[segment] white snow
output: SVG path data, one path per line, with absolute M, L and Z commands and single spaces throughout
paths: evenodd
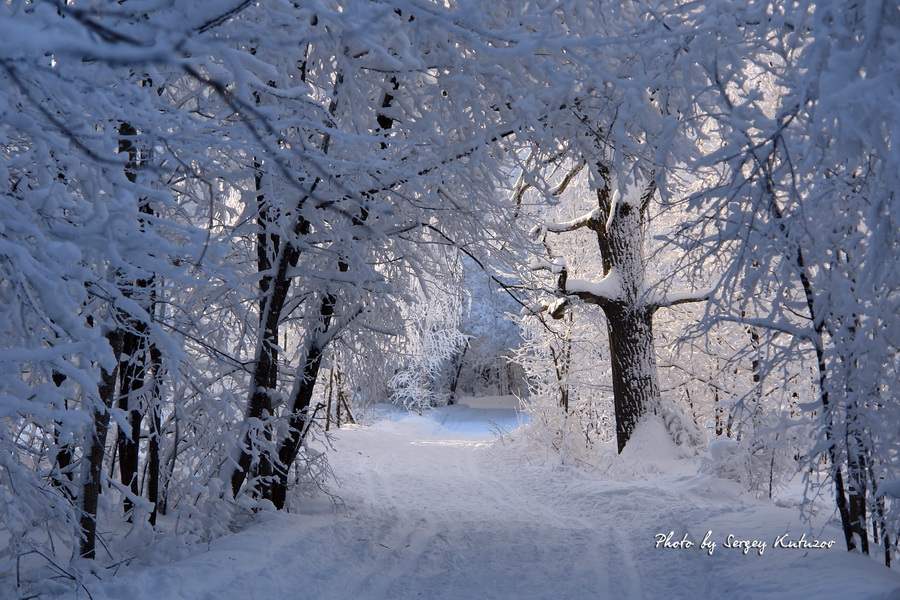
M 612 301 L 621 300 L 624 295 L 622 281 L 620 276 L 617 270 L 614 268 L 609 271 L 605 277 L 598 282 L 594 282 L 573 278 L 568 280 L 566 286 L 567 292 L 571 293 L 586 292 L 595 296 Z
M 737 485 L 706 475 L 690 474 L 693 462 L 676 457 L 676 450 L 657 441 L 652 423 L 616 468 L 605 471 L 562 466 L 528 444 L 518 427 L 519 418 L 510 398 L 473 399 L 419 416 L 381 407 L 375 423 L 336 431 L 329 459 L 340 484 L 332 486 L 338 504 L 324 497 L 302 503 L 298 513 L 265 515 L 241 532 L 216 540 L 189 557 L 161 567 L 121 566 L 116 573 L 102 573 L 103 581 L 85 581 L 94 600 L 207 599 L 448 599 L 809 598 L 843 600 L 900 598 L 900 577 L 872 560 L 843 551 L 840 531 L 821 513 L 810 523 L 801 522 L 796 509 L 781 508 L 741 493 Z M 774 546 L 783 534 L 784 544 L 800 539 L 836 542 L 831 549 L 799 550 Z M 669 475 L 657 475 L 645 466 L 662 464 Z M 514 430 L 500 439 L 496 433 Z

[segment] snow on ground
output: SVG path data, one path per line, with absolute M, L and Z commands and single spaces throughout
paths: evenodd
M 124 567 L 102 582 L 86 583 L 94 600 L 349 599 L 703 599 L 707 598 L 900 599 L 900 577 L 872 560 L 842 551 L 840 531 L 821 516 L 811 524 L 799 519 L 796 509 L 780 508 L 740 493 L 736 485 L 712 477 L 684 474 L 684 459 L 679 474 L 656 474 L 677 462 L 665 444 L 643 443 L 611 470 L 564 467 L 531 448 L 517 431 L 496 441 L 498 431 L 514 429 L 520 422 L 510 402 L 496 398 L 439 409 L 425 416 L 407 415 L 381 406 L 380 418 L 370 425 L 336 431 L 330 461 L 340 482 L 332 490 L 342 500 L 336 505 L 326 498 L 305 503 L 296 513 L 266 515 L 244 531 L 216 540 L 187 558 L 162 567 Z M 835 541 L 834 548 L 802 550 L 772 547 L 786 533 L 785 541 L 808 540 Z M 764 548 L 725 547 L 731 541 L 766 544 Z M 699 548 L 708 531 L 715 548 Z

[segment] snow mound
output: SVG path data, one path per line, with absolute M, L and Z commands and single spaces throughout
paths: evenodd
M 673 441 L 664 424 L 659 418 L 653 415 L 648 415 L 640 421 L 620 456 L 626 465 L 630 467 L 632 471 L 649 474 L 690 475 L 696 474 L 697 467 L 694 461 L 689 459 L 693 458 L 693 451 L 679 446 Z

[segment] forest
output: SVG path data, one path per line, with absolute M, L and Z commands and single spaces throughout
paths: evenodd
M 124 526 L 147 544 L 188 546 L 227 536 L 263 514 L 303 511 L 309 489 L 330 489 L 329 452 L 316 446 L 343 425 L 364 426 L 384 403 L 421 416 L 479 396 L 515 396 L 531 443 L 572 469 L 621 453 L 642 436 L 663 436 L 704 473 L 733 482 L 753 498 L 771 499 L 790 484 L 819 501 L 842 533 L 835 547 L 891 568 L 900 544 L 900 219 L 900 6 L 888 0 L 370 0 L 119 0 L 4 0 L 0 5 L 0 588 L 21 599 L 78 589 L 87 578 L 133 560 L 118 537 Z

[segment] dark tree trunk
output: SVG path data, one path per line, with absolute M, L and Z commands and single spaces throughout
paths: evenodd
M 161 413 L 159 401 L 159 381 L 161 366 L 161 353 L 156 346 L 152 345 L 150 349 L 150 357 L 153 381 L 153 387 L 150 406 L 150 432 L 148 450 L 147 497 L 154 506 L 148 520 L 151 526 L 155 526 L 159 509 L 160 494 L 161 446 Z
M 271 233 L 276 216 L 269 213 L 271 204 L 265 200 L 259 175 L 256 182 L 260 229 L 257 240 L 258 263 L 261 274 L 260 347 L 251 384 L 252 392 L 247 411 L 248 421 L 258 420 L 273 414 L 272 394 L 276 389 L 278 378 L 277 350 L 278 328 L 282 312 L 290 291 L 291 281 L 287 274 L 289 268 L 297 265 L 301 253 L 295 245 Z M 317 316 L 318 327 L 310 326 L 305 359 L 288 402 L 290 409 L 288 438 L 279 441 L 276 448 L 277 464 L 273 465 L 270 457 L 254 448 L 253 435 L 247 434 L 232 479 L 232 494 L 237 495 L 252 469 L 254 455 L 259 457 L 258 473 L 263 480 L 272 483 L 259 491 L 263 497 L 270 498 L 279 509 L 285 504 L 289 470 L 300 448 L 309 415 L 307 413 L 324 353 L 324 344 L 318 343 L 317 334 L 327 331 L 334 309 L 335 297 L 326 293 Z M 321 179 L 316 177 L 310 186 L 308 194 L 297 202 L 297 220 L 292 232 L 299 238 L 307 237 L 313 230 L 312 224 L 302 216 L 301 210 L 307 199 L 315 193 Z M 380 113 L 375 118 L 386 138 L 393 123 L 392 118 Z M 360 215 L 354 218 L 355 225 L 366 221 L 368 213 L 364 206 L 360 206 Z M 327 155 L 331 144 L 331 137 L 327 134 L 323 137 L 321 151 Z M 382 103 L 383 108 L 391 107 L 393 96 L 386 88 Z M 336 94 L 328 108 L 332 114 L 338 105 Z M 393 91 L 398 87 L 397 80 L 392 77 L 387 80 Z M 301 71 L 305 80 L 306 64 L 301 62 Z M 342 80 L 338 73 L 335 90 Z M 348 268 L 343 263 L 338 266 L 342 271 Z M 386 142 L 382 142 L 380 147 L 387 148 Z
M 134 331 L 126 331 L 123 335 L 122 358 L 119 367 L 119 391 L 118 408 L 125 412 L 127 427 L 119 429 L 117 440 L 117 451 L 121 483 L 130 489 L 134 496 L 138 496 L 139 449 L 142 414 L 140 407 L 140 396 L 145 380 L 145 370 L 144 347 L 146 328 L 143 324 L 134 324 Z M 129 513 L 133 508 L 133 503 L 127 496 L 123 502 L 123 509 L 130 523 L 132 517 Z
M 246 415 L 251 424 L 273 416 L 273 396 L 278 384 L 278 337 L 281 314 L 289 293 L 291 282 L 287 275 L 288 268 L 297 262 L 299 254 L 291 244 L 282 243 L 279 236 L 270 232 L 275 228 L 274 215 L 262 192 L 262 175 L 256 176 L 257 199 L 259 209 L 257 243 L 258 272 L 262 274 L 260 281 L 260 344 L 251 383 L 251 394 Z M 265 478 L 272 474 L 271 460 L 265 451 L 259 449 L 253 432 L 249 430 L 244 439 L 244 446 L 238 459 L 238 467 L 232 475 L 232 493 L 236 496 L 244 482 L 254 468 L 254 458 L 256 458 L 255 473 Z
M 102 467 L 110 417 L 109 409 L 113 406 L 117 376 L 117 368 L 109 372 L 102 370 L 101 383 L 98 389 L 101 405 L 94 408 L 92 415 L 93 426 L 87 441 L 84 458 L 85 464 L 82 488 L 81 516 L 79 522 L 81 541 L 79 554 L 82 558 L 95 559 L 97 505 L 102 486 Z M 119 329 L 107 333 L 106 337 L 116 358 L 120 356 L 122 348 L 123 332 Z
M 71 487 L 73 480 L 72 466 L 73 460 L 72 449 L 70 445 L 64 443 L 60 443 L 59 430 L 54 428 L 54 442 L 56 449 L 56 455 L 55 460 L 58 470 L 58 475 L 53 477 L 53 482 L 69 500 L 75 499 L 74 493 Z M 52 379 L 56 387 L 60 388 L 67 378 L 64 374 L 54 371 L 52 375 Z M 68 401 L 66 401 L 66 407 L 68 410 Z
M 286 502 L 290 470 L 302 444 L 310 419 L 309 408 L 324 353 L 324 344 L 320 343 L 319 336 L 327 332 L 334 312 L 336 299 L 328 293 L 323 299 L 319 310 L 318 327 L 312 330 L 308 336 L 306 356 L 289 400 L 291 411 L 289 421 L 289 432 L 286 438 L 280 441 L 277 452 L 278 458 L 276 477 L 273 484 L 271 500 L 278 510 L 283 509 Z
M 848 551 L 854 550 L 856 546 L 853 536 L 854 530 L 842 470 L 842 461 L 836 450 L 834 424 L 835 426 L 835 408 L 831 403 L 829 391 L 829 378 L 825 355 L 825 321 L 818 313 L 812 281 L 809 277 L 802 248 L 797 245 L 796 252 L 792 258 L 803 290 L 814 333 L 812 340 L 816 353 L 820 399 L 822 403 L 827 447 L 826 453 L 830 463 L 829 468 L 833 479 L 836 503 Z M 786 234 L 783 214 L 772 193 L 769 199 L 769 208 L 779 224 L 780 231 Z
M 869 555 L 869 540 L 867 528 L 868 519 L 867 510 L 867 460 L 864 442 L 858 426 L 856 413 L 859 409 L 858 403 L 854 403 L 853 407 L 848 407 L 847 426 L 849 430 L 847 438 L 848 505 L 851 529 L 859 541 L 861 551 L 865 554 Z
M 602 305 L 606 317 L 610 349 L 616 423 L 617 448 L 620 454 L 630 439 L 638 423 L 659 395 L 652 321 L 656 307 L 647 305 L 644 291 L 645 271 L 644 248 L 645 221 L 649 200 L 656 189 L 652 182 L 638 206 L 623 200 L 614 203 L 608 169 L 601 167 L 599 172 L 605 182 L 605 186 L 597 190 L 598 206 L 609 218 L 603 223 L 598 222 L 595 228 L 606 277 L 614 268 L 620 280 L 621 298 Z
M 586 302 L 600 306 L 606 314 L 612 370 L 618 452 L 623 450 L 643 416 L 655 407 L 659 392 L 652 322 L 656 310 L 665 304 L 659 300 L 651 301 L 645 286 L 645 268 L 644 245 L 646 218 L 650 201 L 656 190 L 655 184 L 652 180 L 639 197 L 622 198 L 616 202 L 609 168 L 597 163 L 595 176 L 601 184 L 595 191 L 599 209 L 569 223 L 547 227 L 548 231 L 562 233 L 584 227 L 594 231 L 603 264 L 604 285 L 587 285 L 569 281 L 567 271 L 563 268 L 557 284 L 558 292 L 565 296 L 576 296 Z M 564 300 L 552 310 L 551 316 L 558 319 L 563 317 L 567 304 Z M 676 302 L 697 301 L 692 298 L 684 298 Z
M 329 381 L 326 405 L 326 419 L 325 430 L 326 432 L 330 431 L 330 427 L 332 418 L 332 403 L 334 391 L 334 370 L 332 369 L 329 376 Z M 339 418 L 338 419 L 338 423 L 336 423 L 336 427 L 339 427 Z M 340 407 L 338 403 L 338 411 Z M 339 417 L 339 411 L 337 416 Z
M 465 356 L 469 347 L 468 339 L 461 352 L 454 357 L 455 363 L 454 371 L 450 384 L 451 400 L 447 403 L 451 405 L 455 404 L 458 400 L 457 392 L 460 376 L 465 363 Z
M 123 313 L 122 318 L 126 325 L 123 329 L 122 340 L 122 355 L 118 369 L 119 383 L 118 408 L 125 413 L 126 426 L 118 431 L 116 446 L 121 482 L 136 497 L 140 495 L 138 476 L 140 469 L 140 441 L 143 416 L 143 404 L 155 404 L 155 398 L 147 398 L 144 389 L 148 370 L 149 322 Z M 141 152 L 134 142 L 138 132 L 131 124 L 124 122 L 119 125 L 118 153 L 127 155 L 125 174 L 130 183 L 136 182 L 141 163 L 146 159 L 145 152 Z M 136 300 L 149 315 L 154 309 L 153 277 L 126 283 L 122 288 L 123 296 Z M 138 210 L 141 215 L 151 216 L 155 214 L 147 200 L 143 198 L 138 202 Z M 130 523 L 132 519 L 133 501 L 126 497 L 123 501 L 123 509 Z M 139 220 L 141 228 L 145 226 L 146 220 L 141 216 Z
M 549 350 L 553 361 L 559 395 L 558 398 L 558 405 L 565 413 L 569 413 L 569 393 L 568 374 L 570 366 L 570 359 L 571 341 L 568 331 L 561 341 L 562 349 L 558 352 L 551 343 Z
M 652 322 L 656 307 L 648 305 L 645 295 L 645 267 L 644 250 L 645 222 L 649 201 L 655 191 L 655 185 L 651 182 L 638 204 L 621 200 L 614 202 L 611 178 L 608 169 L 598 164 L 598 174 L 605 184 L 596 191 L 598 206 L 606 219 L 597 219 L 590 226 L 596 232 L 605 278 L 614 270 L 619 280 L 620 297 L 606 299 L 600 304 L 606 316 L 610 350 L 618 451 L 621 453 L 642 417 L 650 410 L 659 392 Z
M 659 395 L 659 389 L 656 377 L 656 365 L 652 326 L 652 310 L 647 308 L 624 307 L 617 305 L 608 305 L 603 308 L 607 318 L 616 423 L 617 448 L 620 454 L 630 439 L 639 421 Z

